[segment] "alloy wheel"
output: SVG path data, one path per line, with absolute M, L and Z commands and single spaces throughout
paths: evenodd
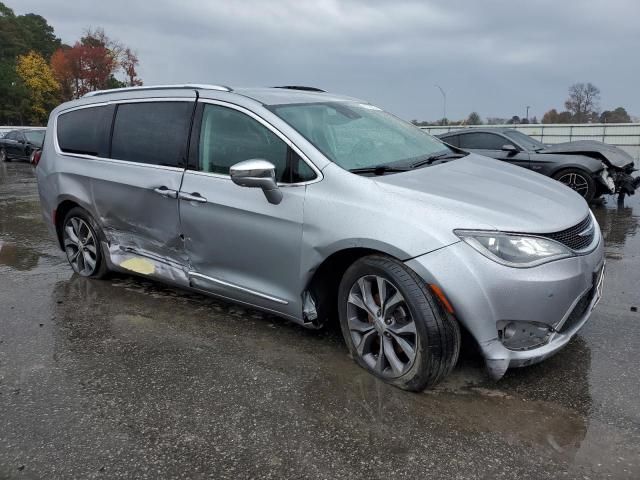
M 97 254 L 98 243 L 94 233 L 86 221 L 79 217 L 71 217 L 67 221 L 64 227 L 63 238 L 65 251 L 68 260 L 75 272 L 83 276 L 90 276 L 95 272 L 98 259 Z
M 396 378 L 407 372 L 414 363 L 418 346 L 418 339 L 415 322 L 412 317 L 405 299 L 397 287 L 385 278 L 377 275 L 367 275 L 358 279 L 351 287 L 347 301 L 347 309 L 348 327 L 357 353 L 370 368 L 380 375 L 389 378 Z
M 568 186 L 577 192 L 584 197 L 587 193 L 589 189 L 589 184 L 586 178 L 582 175 L 578 173 L 571 172 L 560 176 L 557 180 Z

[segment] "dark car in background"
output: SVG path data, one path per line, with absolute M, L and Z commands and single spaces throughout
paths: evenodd
M 10 131 L 0 138 L 0 162 L 4 162 L 14 160 L 26 160 L 33 164 L 36 152 L 42 148 L 46 128 L 35 128 L 31 129 L 19 129 Z
M 474 128 L 448 132 L 437 136 L 450 145 L 532 170 L 560 181 L 582 195 L 586 200 L 590 201 L 604 194 L 619 194 L 621 199 L 626 195 L 632 195 L 640 185 L 640 178 L 635 178 L 631 175 L 634 170 L 634 159 L 620 148 L 596 141 L 578 141 L 549 145 L 544 144 L 515 129 L 503 128 Z

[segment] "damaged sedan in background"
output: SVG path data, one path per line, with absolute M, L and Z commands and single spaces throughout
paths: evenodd
M 536 140 L 514 129 L 504 128 L 474 128 L 472 129 L 458 130 L 438 135 L 440 139 L 453 146 L 529 169 L 553 178 L 570 187 L 579 193 L 589 202 L 605 194 L 617 194 L 620 201 L 627 195 L 632 195 L 640 185 L 640 177 L 633 177 L 634 167 L 633 157 L 619 147 L 592 140 L 584 140 L 547 145 Z

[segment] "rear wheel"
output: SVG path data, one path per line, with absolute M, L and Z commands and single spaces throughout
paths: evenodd
M 358 364 L 386 382 L 407 390 L 418 391 L 436 383 L 446 376 L 456 364 L 460 346 L 460 331 L 455 319 L 447 315 L 430 293 L 421 279 L 402 263 L 389 257 L 374 255 L 357 260 L 345 273 L 340 285 L 339 296 L 339 314 L 342 332 L 352 356 Z
M 0 151 L 0 162 L 9 162 L 10 160 L 4 148 L 1 148 Z
M 553 178 L 571 188 L 585 198 L 586 202 L 591 202 L 595 196 L 596 186 L 595 182 L 589 173 L 583 170 L 576 168 L 568 168 L 560 171 L 553 175 Z
M 99 228 L 93 219 L 84 209 L 77 207 L 70 210 L 66 216 L 63 225 L 62 234 L 63 246 L 68 260 L 75 273 L 85 277 L 101 278 L 105 276 L 107 272 L 106 263 L 101 248 L 100 238 L 98 234 Z

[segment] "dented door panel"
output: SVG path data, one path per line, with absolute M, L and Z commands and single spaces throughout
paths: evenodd
M 269 203 L 260 189 L 238 187 L 229 177 L 186 171 L 181 191 L 190 194 L 197 193 L 207 199 L 206 203 L 180 200 L 180 211 L 182 227 L 185 238 L 185 249 L 189 259 L 190 282 L 193 287 L 284 314 L 291 317 L 300 318 L 302 311 L 300 289 L 300 256 L 305 186 L 282 187 L 283 199 L 279 206 Z
M 185 260 L 180 233 L 180 225 L 177 199 L 156 193 L 155 189 L 161 187 L 178 192 L 183 174 L 183 169 L 170 168 L 116 161 L 104 161 L 99 174 L 93 174 L 91 181 L 93 200 L 98 217 L 110 245 L 110 252 L 128 252 L 127 259 L 134 255 L 139 255 L 155 262 L 184 264 Z

